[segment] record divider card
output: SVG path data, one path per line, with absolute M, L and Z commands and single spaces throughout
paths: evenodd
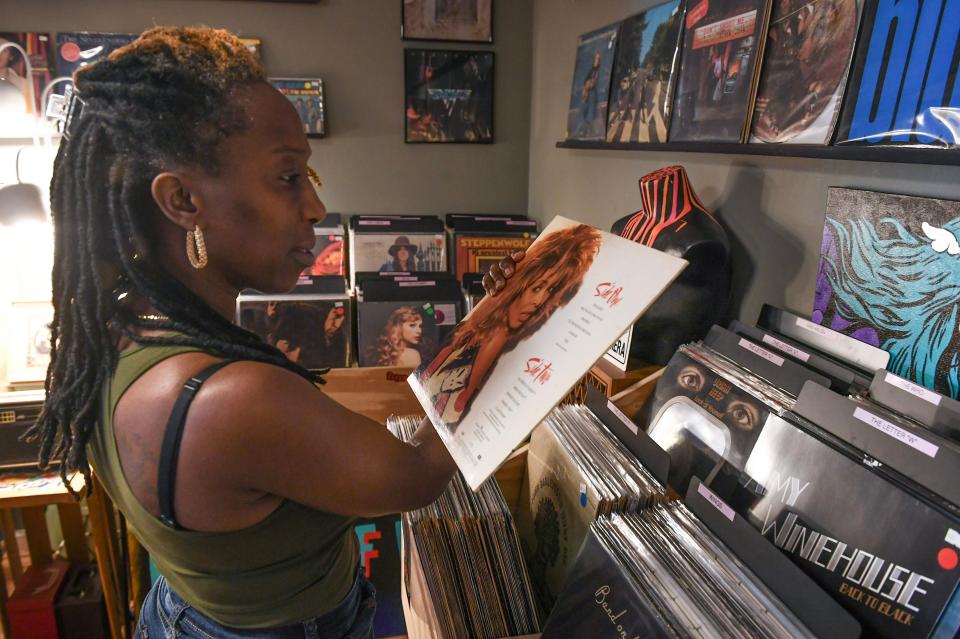
M 894 423 L 895 417 L 887 415 L 877 415 L 870 411 L 870 407 L 835 393 L 817 384 L 807 382 L 799 396 L 794 412 L 835 436 L 854 446 L 877 461 L 955 505 L 960 507 L 960 482 L 955 481 L 960 474 L 960 446 L 930 431 L 904 422 Z

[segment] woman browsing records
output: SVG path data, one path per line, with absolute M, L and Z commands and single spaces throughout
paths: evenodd
M 431 503 L 444 489 L 456 467 L 431 425 L 424 424 L 408 444 L 396 439 L 380 424 L 347 410 L 318 390 L 318 378 L 276 347 L 232 323 L 240 289 L 285 293 L 314 261 L 314 225 L 326 215 L 307 164 L 311 151 L 294 107 L 266 81 L 263 69 L 241 42 L 222 30 L 158 27 L 74 75 L 78 97 L 54 166 L 51 196 L 55 232 L 52 349 L 44 410 L 30 433 L 40 441 L 40 465 L 58 460 L 64 478 L 80 471 L 89 483 L 91 466 L 162 574 L 144 601 L 135 636 L 262 639 L 285 637 L 370 637 L 375 595 L 359 566 L 352 519 L 418 508 Z M 505 273 L 498 267 L 486 280 L 502 287 Z

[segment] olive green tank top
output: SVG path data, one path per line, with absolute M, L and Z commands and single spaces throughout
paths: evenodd
M 238 628 L 257 628 L 293 624 L 327 612 L 345 598 L 354 580 L 358 564 L 358 547 L 350 518 L 323 512 L 286 500 L 264 520 L 245 529 L 223 533 L 212 533 L 171 529 L 143 508 L 132 492 L 122 472 L 113 429 L 113 415 L 119 399 L 135 380 L 160 361 L 175 355 L 202 349 L 176 346 L 138 346 L 121 353 L 113 379 L 102 388 L 100 421 L 88 444 L 88 454 L 97 477 L 153 559 L 160 573 L 166 578 L 171 588 L 193 607 L 222 625 Z

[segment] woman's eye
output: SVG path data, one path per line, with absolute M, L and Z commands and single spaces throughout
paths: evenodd
M 301 176 L 298 174 L 290 174 L 281 176 L 282 180 L 292 185 L 297 183 Z

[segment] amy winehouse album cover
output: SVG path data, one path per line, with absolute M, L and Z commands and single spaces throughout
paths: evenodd
M 836 144 L 906 144 L 954 147 L 960 144 L 960 131 L 956 124 L 960 107 L 960 92 L 956 83 L 960 52 L 957 33 L 960 28 L 960 7 L 954 1 L 922 0 L 906 3 L 899 0 L 874 0 L 866 4 L 860 36 L 836 138 Z
M 237 324 L 258 335 L 265 341 L 280 350 L 291 360 L 309 369 L 324 369 L 350 366 L 351 360 L 351 324 L 350 299 L 345 295 L 242 295 L 238 298 Z
M 613 24 L 579 36 L 578 41 L 566 130 L 564 139 L 581 140 L 603 140 L 605 136 L 611 77 L 619 29 L 619 24 Z
M 9 105 L 19 105 L 23 113 L 31 112 L 40 113 L 45 108 L 40 102 L 43 90 L 53 78 L 52 53 L 53 42 L 49 33 L 27 32 L 0 32 L 0 46 L 10 42 L 16 44 L 24 49 L 29 59 L 32 77 L 27 78 L 26 63 L 21 52 L 13 47 L 7 47 L 0 54 L 0 102 L 3 106 L 0 112 L 0 119 Z M 33 105 L 29 104 L 32 90 Z
M 449 336 L 434 359 L 413 373 L 408 381 L 469 484 L 476 489 L 547 414 L 635 319 L 649 307 L 686 266 L 686 261 L 562 217 L 555 218 L 528 250 L 517 271 L 498 295 L 485 297 Z M 624 276 L 627 272 L 644 274 L 643 278 Z
M 860 459 L 852 459 L 784 419 L 771 414 L 752 450 L 736 495 L 719 495 L 820 585 L 863 625 L 864 636 L 888 638 L 955 637 L 960 623 L 958 616 L 943 614 L 960 583 L 958 519 L 931 506 L 869 469 Z
M 62 76 L 72 76 L 77 69 L 103 59 L 113 51 L 134 41 L 139 36 L 131 33 L 71 32 L 59 32 L 56 37 L 57 59 L 57 75 Z M 65 85 L 55 87 L 55 92 L 64 93 Z
M 270 83 L 292 103 L 300 118 L 304 132 L 309 137 L 324 137 L 326 133 L 325 105 L 323 83 L 322 79 L 314 78 L 269 78 Z
M 812 320 L 890 353 L 888 371 L 954 399 L 960 395 L 960 249 L 960 202 L 840 188 L 829 188 Z
M 726 2 L 703 0 L 687 0 L 684 41 L 679 79 L 669 136 L 670 141 L 744 142 L 749 134 L 759 71 L 769 22 L 771 0 L 733 0 Z
M 752 140 L 760 142 L 830 144 L 839 112 L 855 45 L 862 0 L 774 0 L 773 9 L 753 120 Z
M 625 19 L 621 24 L 616 60 L 614 64 L 606 134 L 607 142 L 657 143 L 666 141 L 678 65 L 684 10 L 682 0 L 672 0 Z

